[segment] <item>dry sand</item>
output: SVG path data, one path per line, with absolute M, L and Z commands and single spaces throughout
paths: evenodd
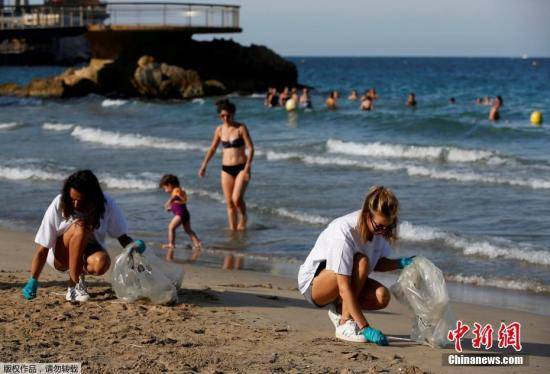
M 224 271 L 197 265 L 185 265 L 184 289 L 180 293 L 181 302 L 173 306 L 157 306 L 143 303 L 125 304 L 116 299 L 106 278 L 87 277 L 92 301 L 82 304 L 72 304 L 65 301 L 66 277 L 45 268 L 37 298 L 30 302 L 23 299 L 19 292 L 28 277 L 28 269 L 34 250 L 31 234 L 0 229 L 0 299 L 0 362 L 82 362 L 83 373 L 127 372 L 146 373 L 169 372 L 261 372 L 368 373 L 372 372 L 409 373 L 431 372 L 436 373 L 489 372 L 550 373 L 550 318 L 533 314 L 453 302 L 453 308 L 458 317 L 470 325 L 475 321 L 497 325 L 503 320 L 522 322 L 523 354 L 529 355 L 529 366 L 480 368 L 442 366 L 442 353 L 453 353 L 453 349 L 437 349 L 401 342 L 388 347 L 343 342 L 333 338 L 334 330 L 325 311 L 308 306 L 296 289 L 295 280 L 249 271 Z M 411 316 L 395 300 L 385 311 L 365 313 L 371 324 L 389 335 L 408 337 Z M 481 352 L 470 348 L 470 338 L 463 341 L 467 352 Z

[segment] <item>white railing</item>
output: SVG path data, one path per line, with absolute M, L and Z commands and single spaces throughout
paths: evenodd
M 84 27 L 91 25 L 122 26 L 133 27 L 131 26 L 210 28 L 231 30 L 239 28 L 239 15 L 240 7 L 232 5 L 183 3 L 171 2 L 160 3 L 134 2 L 122 3 L 105 3 L 98 6 L 65 7 L 59 6 L 5 6 L 0 9 L 0 30 L 45 28 Z

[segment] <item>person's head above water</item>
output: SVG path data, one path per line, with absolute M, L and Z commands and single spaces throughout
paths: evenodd
M 220 117 L 224 122 L 225 123 L 230 123 L 232 120 L 236 111 L 236 108 L 234 104 L 227 99 L 218 100 L 215 104 L 217 108 L 217 111 Z
M 63 217 L 67 219 L 74 216 L 77 212 L 84 214 L 84 220 L 95 229 L 100 226 L 100 221 L 105 211 L 105 198 L 97 177 L 89 170 L 80 170 L 70 175 L 66 180 L 62 188 L 61 197 L 61 209 Z
M 365 198 L 357 226 L 360 238 L 365 243 L 372 239 L 372 235 L 382 235 L 388 241 L 392 242 L 396 241 L 397 231 L 399 201 L 391 190 L 383 186 L 372 186 Z
M 495 99 L 493 104 L 495 105 L 502 106 L 503 104 L 503 100 L 501 96 L 499 95 L 498 94 L 495 98 Z

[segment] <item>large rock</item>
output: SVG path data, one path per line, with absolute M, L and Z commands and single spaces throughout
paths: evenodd
M 163 63 L 156 63 L 153 57 L 149 56 L 143 56 L 138 61 L 138 66 L 133 76 L 133 83 L 139 93 L 143 96 L 158 98 L 180 98 L 187 99 L 204 96 L 203 85 L 197 72 L 190 70 L 186 70 L 180 67 L 170 65 Z
M 201 42 L 188 39 L 175 39 L 160 43 L 154 43 L 158 38 L 147 40 L 133 40 L 138 37 L 133 33 L 132 44 L 124 49 L 114 42 L 103 54 L 92 59 L 89 65 L 80 69 L 70 68 L 57 77 L 37 79 L 26 86 L 7 84 L 0 85 L 0 94 L 23 96 L 54 97 L 78 97 L 93 93 L 109 96 L 128 97 L 146 97 L 164 99 L 170 98 L 187 99 L 209 95 L 219 95 L 234 91 L 245 93 L 265 91 L 269 87 L 297 86 L 297 70 L 294 64 L 284 59 L 266 47 L 254 45 L 246 47 L 229 40 L 216 40 L 208 42 Z M 119 53 L 112 52 L 112 47 L 120 47 Z
M 122 61 L 92 59 L 89 65 L 80 69 L 70 68 L 58 76 L 34 79 L 28 86 L 20 86 L 10 83 L 0 85 L 0 95 L 61 98 L 85 96 L 94 93 L 108 96 L 129 97 L 144 96 L 144 97 L 164 99 L 168 98 L 187 99 L 204 96 L 203 84 L 197 72 L 162 63 L 156 63 L 152 56 L 143 56 L 136 62 L 129 64 Z M 222 83 L 210 82 L 206 87 L 208 92 L 212 92 L 213 89 L 221 92 Z

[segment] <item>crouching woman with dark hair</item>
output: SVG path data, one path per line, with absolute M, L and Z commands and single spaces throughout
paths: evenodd
M 35 242 L 38 246 L 31 265 L 31 277 L 23 289 L 22 294 L 28 300 L 35 298 L 38 286 L 38 278 L 46 262 L 58 272 L 69 272 L 69 285 L 65 300 L 83 302 L 89 299 L 84 280 L 84 274 L 99 275 L 106 273 L 110 266 L 110 258 L 105 248 L 105 239 L 106 235 L 117 239 L 123 248 L 134 241 L 127 235 L 127 224 L 121 211 L 113 199 L 107 194 L 103 193 L 97 178 L 90 170 L 80 170 L 69 176 L 64 183 L 61 193 L 52 202 L 47 209 L 35 238 Z

